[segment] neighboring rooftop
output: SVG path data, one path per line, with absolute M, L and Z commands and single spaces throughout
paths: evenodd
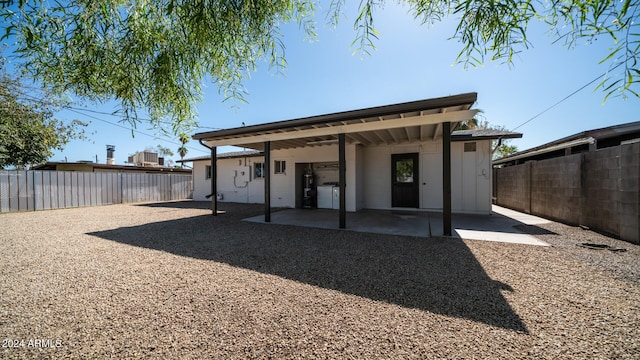
M 532 160 L 540 160 L 596 150 L 608 147 L 617 146 L 624 142 L 640 138 L 640 121 L 583 131 L 530 149 L 518 152 L 500 159 L 492 161 L 494 165 L 514 165 Z
M 88 172 L 103 171 L 126 172 L 158 173 L 179 173 L 190 174 L 192 169 L 185 169 L 165 167 L 136 166 L 103 164 L 83 162 L 47 162 L 47 163 L 39 165 L 33 167 L 33 170 L 83 171 Z

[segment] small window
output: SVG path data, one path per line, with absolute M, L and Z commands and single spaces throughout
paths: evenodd
M 413 183 L 414 179 L 414 172 L 413 174 L 414 168 L 413 159 L 402 159 L 395 162 L 396 180 L 397 183 Z
M 205 180 L 207 180 L 211 179 L 211 173 L 212 175 L 211 169 L 212 169 L 210 165 L 206 165 L 205 168 Z
M 254 163 L 254 179 L 259 179 L 264 178 L 264 163 Z
M 464 152 L 476 152 L 476 142 L 466 142 L 468 143 L 464 143 Z
M 275 160 L 274 163 L 274 173 L 277 174 L 285 174 L 286 172 L 286 161 L 282 160 Z

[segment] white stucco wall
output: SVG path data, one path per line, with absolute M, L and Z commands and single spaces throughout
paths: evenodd
M 432 210 L 442 210 L 442 141 L 402 145 L 367 147 L 363 148 L 363 207 L 374 209 L 391 209 L 391 154 L 414 153 L 419 153 L 420 179 L 420 208 Z M 452 211 L 463 213 L 478 213 L 487 214 L 491 212 L 491 159 L 490 148 L 491 140 L 476 141 L 476 152 L 464 152 L 464 142 L 454 142 L 451 149 L 452 179 Z
M 296 173 L 296 163 L 334 163 L 338 161 L 338 146 L 336 144 L 304 148 L 273 150 L 271 154 L 271 207 L 295 207 L 296 193 L 296 177 L 302 177 L 304 173 Z M 263 163 L 264 157 L 254 157 L 227 159 L 218 159 L 217 165 L 218 175 L 217 192 L 223 196 L 222 202 L 264 203 L 264 179 L 254 179 L 253 174 L 255 163 Z M 358 196 L 356 178 L 356 145 L 346 145 L 347 180 L 346 205 L 347 211 L 356 211 Z M 205 196 L 211 193 L 211 181 L 205 178 L 206 172 L 205 167 L 211 164 L 209 160 L 193 162 L 194 190 L 193 198 L 197 201 L 207 201 Z M 273 164 L 276 161 L 286 161 L 286 170 L 284 174 L 275 174 L 275 168 Z M 338 181 L 332 177 L 326 181 Z M 323 183 L 323 179 L 319 179 L 319 183 Z
M 356 211 L 364 208 L 379 209 L 391 209 L 391 154 L 419 153 L 420 209 L 442 210 L 442 142 L 438 141 L 401 145 L 364 147 L 360 145 L 346 144 L 346 211 Z M 454 212 L 487 214 L 491 212 L 491 167 L 490 140 L 476 141 L 476 152 L 464 152 L 464 142 L 452 142 L 452 208 Z M 296 179 L 304 174 L 296 172 L 296 163 L 334 163 L 338 161 L 338 144 L 303 148 L 277 150 L 271 151 L 271 203 L 273 207 L 296 207 Z M 223 197 L 222 201 L 256 203 L 264 203 L 264 180 L 253 178 L 254 164 L 263 162 L 263 156 L 246 158 L 218 159 L 218 191 Z M 194 200 L 206 201 L 205 196 L 210 193 L 211 182 L 205 179 L 205 166 L 211 163 L 206 160 L 194 162 Z M 274 174 L 274 160 L 286 160 L 286 172 L 282 174 Z M 323 174 L 318 174 L 317 183 L 321 184 L 325 181 L 338 181 L 332 177 L 323 180 Z
M 253 162 L 262 162 L 262 157 L 248 157 L 246 158 L 218 159 L 217 163 L 218 173 L 217 181 L 218 191 L 223 197 L 222 201 L 252 203 L 262 203 L 264 198 L 263 193 L 264 185 L 262 181 L 256 181 L 253 177 Z M 210 160 L 203 160 L 193 162 L 193 187 L 194 185 L 193 199 L 197 201 L 209 201 L 204 197 L 211 193 L 211 183 L 210 179 L 206 179 L 206 166 L 210 165 Z
M 295 163 L 313 163 L 338 162 L 338 144 L 327 145 L 303 148 L 277 150 L 271 151 L 271 157 L 272 161 L 279 160 L 287 160 L 287 171 L 286 175 L 277 175 L 272 172 L 271 185 L 271 200 L 272 206 L 295 207 L 295 179 L 303 176 L 303 173 L 296 173 Z M 356 145 L 351 144 L 347 144 L 346 149 L 346 210 L 351 211 L 357 211 L 357 191 L 358 187 L 356 183 Z M 326 180 L 332 181 L 337 179 L 324 179 L 316 179 L 320 185 Z

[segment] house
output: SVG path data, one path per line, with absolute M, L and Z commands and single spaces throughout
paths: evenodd
M 217 201 L 245 203 L 264 203 L 264 189 L 262 167 L 255 165 L 263 162 L 263 153 L 255 150 L 240 151 L 217 154 L 217 165 L 218 169 L 217 184 Z M 182 163 L 191 162 L 194 176 L 193 187 L 193 201 L 207 201 L 211 196 L 211 156 L 192 157 L 177 161 Z
M 194 200 L 203 200 L 203 195 L 218 194 L 211 197 L 213 213 L 217 214 L 217 201 L 233 201 L 265 203 L 265 221 L 270 221 L 270 207 L 310 208 L 323 207 L 337 208 L 340 214 L 340 227 L 345 228 L 346 213 L 366 209 L 418 209 L 442 211 L 446 234 L 452 212 L 491 214 L 491 143 L 493 139 L 522 137 L 520 133 L 504 132 L 452 132 L 458 123 L 472 119 L 478 111 L 471 109 L 477 98 L 476 92 L 458 95 L 376 107 L 196 134 L 192 137 L 211 150 L 211 157 L 194 160 Z M 217 146 L 239 146 L 253 151 L 218 157 Z

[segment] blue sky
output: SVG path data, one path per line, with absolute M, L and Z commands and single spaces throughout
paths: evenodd
M 487 61 L 483 67 L 465 69 L 463 65 L 453 65 L 462 46 L 454 40 L 446 40 L 454 34 L 456 22 L 452 19 L 432 25 L 421 25 L 408 14 L 406 9 L 394 4 L 389 4 L 375 14 L 375 26 L 380 34 L 371 55 L 353 54 L 352 42 L 356 35 L 353 25 L 353 10 L 334 30 L 325 24 L 325 9 L 317 8 L 318 36 L 315 42 L 309 42 L 295 24 L 284 25 L 283 30 L 288 64 L 284 74 L 276 74 L 264 63 L 245 83 L 248 103 L 223 102 L 216 85 L 210 82 L 206 83 L 204 101 L 198 106 L 200 131 L 256 124 L 477 91 L 478 99 L 475 108 L 483 110 L 483 115 L 490 124 L 502 126 L 523 133 L 523 138 L 512 141 L 521 151 L 585 130 L 640 120 L 640 99 L 611 97 L 603 104 L 604 93 L 595 89 L 596 82 L 523 126 L 519 126 L 607 71 L 610 64 L 598 64 L 612 44 L 608 38 L 597 39 L 593 44 L 579 43 L 571 50 L 558 44 L 552 45 L 544 27 L 532 26 L 528 35 L 533 46 L 519 55 L 511 66 Z M 73 141 L 63 150 L 55 153 L 50 161 L 105 160 L 105 144 L 116 145 L 116 163 L 123 164 L 128 155 L 148 147 L 165 146 L 175 151 L 180 146 L 176 138 L 157 137 L 143 122 L 133 138 L 127 124 L 118 124 L 116 117 L 95 113 L 86 115 L 64 112 L 58 116 L 66 120 L 79 119 L 92 122 L 86 132 L 91 133 L 91 141 Z M 207 155 L 207 150 L 196 142 L 191 140 L 187 157 Z M 112 103 L 86 108 L 109 113 L 116 110 Z

